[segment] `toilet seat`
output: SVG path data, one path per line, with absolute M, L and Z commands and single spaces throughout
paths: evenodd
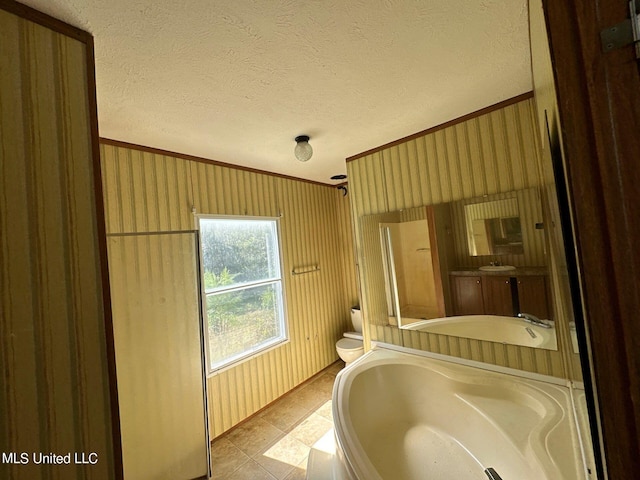
M 364 349 L 363 343 L 361 340 L 357 340 L 352 338 L 345 338 L 347 337 L 341 339 L 336 343 L 336 347 L 346 351 L 353 351 L 361 349 Z

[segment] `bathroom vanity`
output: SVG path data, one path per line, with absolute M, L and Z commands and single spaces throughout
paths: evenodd
M 549 307 L 549 301 L 547 271 L 545 267 L 519 267 L 509 271 L 484 271 L 477 269 L 460 269 L 449 272 L 453 307 L 455 315 L 474 315 L 483 314 L 511 316 L 521 312 L 530 313 L 542 319 L 552 319 L 552 311 Z

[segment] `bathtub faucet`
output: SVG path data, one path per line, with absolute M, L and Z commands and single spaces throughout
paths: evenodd
M 518 313 L 517 316 L 518 317 L 531 324 L 545 328 L 551 328 L 550 324 L 540 319 L 534 315 L 526 313 Z
M 484 472 L 490 480 L 502 480 L 502 479 L 495 470 L 495 469 L 492 468 L 488 468 L 484 470 Z

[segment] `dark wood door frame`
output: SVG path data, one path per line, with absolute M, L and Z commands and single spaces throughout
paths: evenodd
M 579 272 L 580 289 L 590 351 L 583 353 L 595 386 L 605 471 L 611 480 L 634 478 L 640 468 L 640 305 L 640 154 L 640 75 L 632 46 L 603 54 L 600 45 L 600 31 L 629 18 L 627 0 L 600 2 L 573 0 L 543 0 L 557 92 L 565 168 Z

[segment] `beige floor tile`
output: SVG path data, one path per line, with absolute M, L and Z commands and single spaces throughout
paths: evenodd
M 323 392 L 321 388 L 315 387 L 313 382 L 299 389 L 296 393 L 296 400 L 309 411 L 312 411 L 321 406 L 330 396 Z
M 279 480 L 286 478 L 291 472 L 294 468 L 294 466 L 284 462 L 268 457 L 256 456 L 254 460 L 259 464 L 274 477 Z
M 342 360 L 339 360 L 326 369 L 326 373 L 337 375 L 337 373 L 344 368 L 345 364 Z
M 315 413 L 327 419 L 328 420 L 333 423 L 332 405 L 332 401 L 331 400 L 327 400 L 324 404 L 317 409 L 316 409 Z
M 303 461 L 294 468 L 284 480 L 306 480 L 306 474 L 307 456 Z
M 284 478 L 307 457 L 310 450 L 309 446 L 306 445 L 290 435 L 287 435 L 271 445 L 258 455 L 254 455 L 253 459 L 256 461 L 277 478 Z
M 302 422 L 293 429 L 289 434 L 306 445 L 311 447 L 333 427 L 332 422 L 321 416 L 316 413 L 312 413 Z
M 211 448 L 212 473 L 213 479 L 220 480 L 226 479 L 233 472 L 251 459 L 226 438 L 222 439 L 215 441 Z
M 273 404 L 258 415 L 232 430 L 223 438 L 215 442 L 212 448 L 213 478 L 217 480 L 301 480 L 305 478 L 308 454 L 311 446 L 328 431 L 333 427 L 331 404 L 331 397 L 336 374 L 343 368 L 344 364 L 340 362 L 333 365 L 317 378 Z
M 257 462 L 250 460 L 241 467 L 225 479 L 228 480 L 276 480 L 276 478 L 268 472 L 261 466 Z
M 284 436 L 284 432 L 258 416 L 256 416 L 234 429 L 225 437 L 247 455 L 252 456 L 271 444 L 277 439 Z
M 309 409 L 296 400 L 295 392 L 278 401 L 266 409 L 259 415 L 262 419 L 270 423 L 280 430 L 287 431 L 302 420 L 308 414 Z
M 313 389 L 326 396 L 331 397 L 333 392 L 333 389 L 336 377 L 330 374 L 326 374 L 321 376 L 309 385 L 314 388 Z

